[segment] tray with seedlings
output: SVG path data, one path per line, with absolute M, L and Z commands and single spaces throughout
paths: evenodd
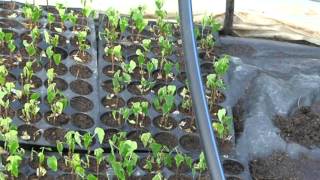
M 93 11 L 86 7 L 81 10 L 65 8 L 63 4 L 58 4 L 54 7 L 44 6 L 36 6 L 29 4 L 16 4 L 17 17 L 2 17 L 1 20 L 6 21 L 6 25 L 11 27 L 2 27 L 0 30 L 0 39 L 2 46 L 1 58 L 2 78 L 4 77 L 2 93 L 2 107 L 4 112 L 3 117 L 8 115 L 13 119 L 13 123 L 18 126 L 18 133 L 22 143 L 33 144 L 45 146 L 54 146 L 57 140 L 63 140 L 68 130 L 78 131 L 82 135 L 88 132 L 94 133 L 94 128 L 100 124 L 94 124 L 100 109 L 93 104 L 97 99 L 98 95 L 97 84 L 97 60 L 95 28 L 92 16 Z
M 98 48 L 99 54 L 98 61 L 99 65 L 100 117 L 100 121 L 104 124 L 103 128 L 110 134 L 122 131 L 129 132 L 128 137 L 133 140 L 139 140 L 139 136 L 145 132 L 151 132 L 158 142 L 167 145 L 170 149 L 177 148 L 184 152 L 197 153 L 201 151 L 200 139 L 196 129 L 195 118 L 192 109 L 191 98 L 187 83 L 179 24 L 170 23 L 165 20 L 167 12 L 163 8 L 163 1 L 156 0 L 156 21 L 147 21 L 144 17 L 145 8 L 141 6 L 131 9 L 129 16 L 121 16 L 117 10 L 111 8 L 107 10 L 105 15 L 100 15 L 99 39 Z M 197 26 L 197 36 L 199 40 L 199 46 L 203 76 L 206 83 L 210 111 L 215 121 L 214 126 L 219 135 L 222 146 L 228 146 L 227 151 L 231 151 L 233 144 L 231 139 L 233 131 L 232 119 L 229 115 L 230 111 L 227 104 L 222 104 L 226 97 L 223 91 L 225 87 L 224 78 L 229 66 L 229 60 L 227 56 L 219 58 L 214 55 L 213 48 L 215 40 L 213 35 L 219 28 L 219 24 L 211 17 L 205 17 L 202 21 L 202 26 Z M 140 142 L 139 148 L 144 149 Z M 221 107 L 227 107 L 228 112 Z

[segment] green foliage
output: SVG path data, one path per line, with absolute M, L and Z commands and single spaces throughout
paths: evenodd
M 118 70 L 114 75 L 114 76 L 112 80 L 113 88 L 114 93 L 117 94 L 121 91 L 122 88 L 123 90 L 123 87 L 131 82 L 131 77 L 128 73 L 122 72 L 122 74 L 120 70 Z
M 167 57 L 171 55 L 173 51 L 173 43 L 169 41 L 171 40 L 164 38 L 166 37 L 160 36 L 158 41 L 160 46 L 161 52 L 162 59 L 163 58 Z
M 87 31 L 80 31 L 76 33 L 76 35 L 79 46 L 80 51 L 83 52 L 89 49 L 90 49 L 90 45 L 88 44 L 87 43 Z
M 219 59 L 214 63 L 214 67 L 215 71 L 217 74 L 218 75 L 221 77 L 224 75 L 225 75 L 229 68 L 229 62 L 230 64 L 229 56 L 223 56 L 223 57 Z
M 6 78 L 8 74 L 8 71 L 5 65 L 1 65 L 0 68 L 0 85 L 3 86 L 4 86 L 4 85 L 6 82 Z
M 79 132 L 75 131 L 68 131 L 65 135 L 65 141 L 68 146 L 69 150 L 69 157 L 71 157 L 71 156 L 74 151 L 76 144 L 81 147 L 82 147 L 81 136 Z
M 168 115 L 174 106 L 175 104 L 175 98 L 176 86 L 172 85 L 167 85 L 169 86 L 165 86 L 159 89 L 156 97 L 154 98 L 153 103 L 156 109 L 158 110 L 162 110 L 163 116 L 168 116 Z
M 97 135 L 99 143 L 102 144 L 105 136 L 105 132 L 102 128 L 98 127 L 96 127 L 94 131 L 94 134 Z
M 129 24 L 128 22 L 128 18 L 124 17 L 121 17 L 119 21 L 119 24 L 121 33 L 124 33 L 126 30 Z
M 32 57 L 36 55 L 37 51 L 37 50 L 33 42 L 29 43 L 25 40 L 23 40 L 23 44 L 30 58 L 31 57 Z
M 22 115 L 25 122 L 26 121 L 27 124 L 30 123 L 31 120 L 34 119 L 40 110 L 39 103 L 40 105 L 40 101 L 39 101 L 36 99 L 30 99 L 29 102 L 26 102 L 23 107 L 22 111 Z
M 218 122 L 214 122 L 213 125 L 213 127 L 217 133 L 219 138 L 223 140 L 227 140 L 225 139 L 229 138 L 231 130 L 232 130 L 232 126 L 233 120 L 232 122 L 232 117 L 227 115 L 225 109 L 220 109 L 218 112 L 217 117 L 218 115 Z
M 47 159 L 47 165 L 52 171 L 56 172 L 58 168 L 57 158 L 54 156 L 49 156 Z
M 120 16 L 119 12 L 113 8 L 108 8 L 106 12 L 108 23 L 108 28 L 111 30 L 115 31 L 117 28 Z M 125 23 L 125 21 L 126 20 L 122 19 L 123 22 L 121 23 L 124 23 L 123 26 Z
M 148 22 L 147 21 L 144 17 L 145 9 L 145 7 L 139 6 L 139 7 L 132 9 L 131 8 L 130 17 L 132 18 L 135 28 L 138 32 L 139 33 L 141 33 L 145 28 Z
M 9 162 L 6 165 L 6 170 L 10 172 L 14 177 L 18 177 L 19 173 L 19 169 L 21 161 L 22 161 L 22 157 L 21 157 L 18 155 L 10 155 L 7 159 L 6 161 Z

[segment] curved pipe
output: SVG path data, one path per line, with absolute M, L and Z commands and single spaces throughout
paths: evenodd
M 199 130 L 200 136 L 203 143 L 204 151 L 209 171 L 210 171 L 211 179 L 216 180 L 225 180 L 223 169 L 220 160 L 220 158 L 216 143 L 214 134 L 211 123 L 211 119 L 209 113 L 206 98 L 204 94 L 204 90 L 198 60 L 198 55 L 196 47 L 196 43 L 193 30 L 193 26 L 192 7 L 191 0 L 179 0 L 179 11 L 183 41 L 184 54 L 186 62 L 187 74 L 189 80 L 193 106 L 195 113 L 197 121 L 197 126 Z

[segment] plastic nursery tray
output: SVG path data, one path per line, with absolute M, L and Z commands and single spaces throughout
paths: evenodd
M 180 165 L 179 169 L 176 168 L 174 160 L 171 167 L 164 166 L 157 169 L 155 167 L 151 172 L 143 168 L 144 160 L 150 155 L 146 153 L 136 153 L 139 157 L 136 168 L 131 176 L 133 178 L 142 178 L 151 179 L 156 173 L 154 172 L 161 172 L 161 173 L 165 179 L 169 179 L 174 178 L 175 174 L 179 174 L 181 178 L 186 179 L 196 179 L 200 174 L 196 173 L 194 177 L 192 175 L 192 171 L 184 162 Z M 46 164 L 46 159 L 44 162 L 44 167 L 47 171 L 46 175 L 41 178 L 50 179 L 77 179 L 75 174 L 71 174 L 71 168 L 66 166 L 64 160 L 66 154 L 61 155 L 57 153 L 53 152 L 44 152 L 46 157 L 55 156 L 58 161 L 58 171 L 54 172 L 48 168 Z M 38 167 L 38 159 L 37 154 L 33 154 L 33 158 L 31 160 L 31 152 L 27 150 L 20 165 L 20 174 L 18 179 L 32 179 L 36 178 L 36 171 Z M 223 158 L 222 160 L 225 173 L 226 177 L 232 177 L 236 179 L 246 179 L 247 176 L 244 171 L 244 167 L 237 161 L 233 159 Z M 109 165 L 105 159 L 100 165 L 98 175 L 100 179 L 114 179 L 115 177 L 114 173 L 110 165 Z M 87 175 L 90 173 L 97 176 L 97 168 L 95 160 L 91 155 L 89 161 L 90 166 L 84 169 Z M 207 171 L 201 174 L 201 177 L 205 179 L 210 179 Z M 79 154 L 84 161 L 87 162 L 86 154 Z M 197 161 L 197 157 L 192 157 L 195 164 Z M 3 154 L 1 159 L 5 159 L 5 154 Z M 109 157 L 107 153 L 103 155 Z
M 142 128 L 136 128 L 130 125 L 126 122 L 119 126 L 108 125 L 104 122 L 104 127 L 107 131 L 111 132 L 124 131 L 128 132 L 128 137 L 139 142 L 139 135 L 144 132 L 151 132 L 156 140 L 161 143 L 167 145 L 170 149 L 177 148 L 180 152 L 198 154 L 201 150 L 200 139 L 198 133 L 187 132 L 182 129 L 179 125 L 181 121 L 192 116 L 180 112 L 178 107 L 182 101 L 182 97 L 178 95 L 181 91 L 181 88 L 185 86 L 185 73 L 178 74 L 178 73 L 174 67 L 173 73 L 176 78 L 166 84 L 174 84 L 177 88 L 176 99 L 175 98 L 176 110 L 169 115 L 174 119 L 176 127 L 170 130 L 165 130 L 160 128 L 155 125 L 153 120 L 157 117 L 161 115 L 161 113 L 157 112 L 153 106 L 152 101 L 156 95 L 158 89 L 152 90 L 148 93 L 144 95 L 138 95 L 129 91 L 127 87 L 122 91 L 118 95 L 123 103 L 123 107 L 128 106 L 128 104 L 133 98 L 137 98 L 145 100 L 149 102 L 149 115 L 151 122 L 149 126 Z M 105 75 L 106 67 L 111 67 L 111 61 L 105 60 L 105 56 L 104 49 L 106 44 L 105 40 L 102 36 L 99 38 L 98 49 L 98 66 L 99 76 L 100 112 L 101 114 L 100 121 L 107 113 L 112 111 L 113 107 L 108 107 L 102 104 L 103 99 L 107 97 L 112 97 L 112 92 L 105 90 L 104 86 L 106 82 L 112 85 L 113 74 Z M 123 57 L 127 63 L 134 58 L 136 50 L 139 46 L 135 45 L 129 46 L 127 42 L 120 41 L 117 43 L 122 44 Z M 100 15 L 99 32 L 103 32 L 106 22 L 106 15 Z M 175 63 L 179 61 L 178 57 L 176 52 L 169 59 Z M 121 35 L 122 40 L 130 36 L 130 32 L 128 31 Z M 227 104 L 220 104 L 228 109 L 228 113 L 232 115 L 230 107 L 229 109 Z M 155 57 L 155 54 L 149 53 L 148 59 Z M 165 83 L 157 81 L 155 87 L 156 87 Z M 115 61 L 115 67 L 120 68 L 120 64 Z M 145 150 L 140 142 L 139 150 Z M 133 82 L 138 81 L 133 75 L 132 78 Z M 154 38 L 150 35 L 145 37 L 148 38 Z M 149 24 L 154 24 L 154 22 L 149 22 Z M 152 76 L 151 80 L 155 80 Z M 103 121 L 109 121 L 107 119 Z
M 76 130 L 82 132 L 88 131 L 93 133 L 95 127 L 100 126 L 99 121 L 95 121 L 99 116 L 99 109 L 94 103 L 98 101 L 97 78 L 97 64 L 96 39 L 95 28 L 93 19 L 86 19 L 90 34 L 88 34 L 87 38 L 91 45 L 91 48 L 87 51 L 91 56 L 92 60 L 87 63 L 77 63 L 70 55 L 76 48 L 71 43 L 71 38 L 74 37 L 74 33 L 70 30 L 72 26 L 70 22 L 65 22 L 66 29 L 63 33 L 54 32 L 60 36 L 59 40 L 65 39 L 65 42 L 59 43 L 59 47 L 56 51 L 62 54 L 62 65 L 57 68 L 62 71 L 55 71 L 58 75 L 55 81 L 61 85 L 63 84 L 66 88 L 62 89 L 64 94 L 69 100 L 69 106 L 64 113 L 70 116 L 69 122 L 59 125 L 48 124 L 43 115 L 50 110 L 50 109 L 46 103 L 46 95 L 47 93 L 45 83 L 47 78 L 46 73 L 46 64 L 48 60 L 42 57 L 40 62 L 41 66 L 35 74 L 35 76 L 41 79 L 41 87 L 31 90 L 34 92 L 39 92 L 41 95 L 41 105 L 40 105 L 42 116 L 41 120 L 31 125 L 26 125 L 25 122 L 18 117 L 17 112 L 12 122 L 17 125 L 19 130 L 23 128 L 27 129 L 28 135 L 40 131 L 41 135 L 34 139 L 26 140 L 20 139 L 22 144 L 49 146 L 55 146 L 56 140 L 64 140 L 64 134 L 69 130 Z M 24 19 L 21 15 L 21 10 L 22 4 L 17 4 L 19 8 L 15 10 L 18 16 L 14 18 L 6 18 L 0 17 L 0 26 L 5 31 L 10 31 L 16 33 L 16 42 L 18 49 L 23 48 L 21 37 L 22 34 L 29 31 L 23 26 Z M 41 39 L 37 46 L 41 49 L 46 49 L 48 45 L 45 43 L 43 34 L 46 24 L 45 16 L 47 12 L 43 11 L 43 16 L 40 21 L 41 29 Z M 10 70 L 10 72 L 16 79 L 16 87 L 21 90 L 21 86 L 18 82 L 23 66 L 17 66 Z M 16 110 L 23 108 L 23 103 L 17 101 L 12 103 L 12 107 Z M 76 88 L 70 89 L 71 85 L 77 81 L 82 81 L 81 89 Z M 83 71 L 86 71 L 83 76 L 79 75 L 76 66 L 84 67 Z M 88 87 L 89 91 L 85 92 L 78 91 L 84 88 L 84 83 Z M 80 107 L 81 103 L 84 103 L 85 100 L 88 104 L 87 108 L 84 106 Z M 88 118 L 79 118 L 79 113 L 87 117 Z M 11 27 L 3 27 L 9 25 L 15 25 Z M 4 10 L 0 9 L 0 13 Z M 83 124 L 79 124 L 81 120 Z M 6 22 L 3 25 L 1 22 Z M 44 135 L 49 138 L 46 139 Z

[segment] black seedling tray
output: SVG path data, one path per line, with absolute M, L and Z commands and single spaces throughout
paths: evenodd
M 135 128 L 131 126 L 126 122 L 121 126 L 109 126 L 105 124 L 102 127 L 112 132 L 123 131 L 128 132 L 128 138 L 132 138 L 139 142 L 139 133 L 147 132 L 151 132 L 156 140 L 160 135 L 165 137 L 161 140 L 157 141 L 168 146 L 172 149 L 177 148 L 180 152 L 198 154 L 201 150 L 199 134 L 197 133 L 186 132 L 179 127 L 179 123 L 185 118 L 189 118 L 191 117 L 179 111 L 178 108 L 182 100 L 182 96 L 178 95 L 179 89 L 185 86 L 185 79 L 174 78 L 174 80 L 166 84 L 169 85 L 171 84 L 176 86 L 176 100 L 175 98 L 176 110 L 169 115 L 175 120 L 176 128 L 169 130 L 164 130 L 159 128 L 154 124 L 153 119 L 161 115 L 161 113 L 157 112 L 153 106 L 152 100 L 153 100 L 157 93 L 152 89 L 147 95 L 137 95 L 128 91 L 127 87 L 117 95 L 124 101 L 124 107 L 128 106 L 128 101 L 132 98 L 143 98 L 149 102 L 149 115 L 151 122 L 148 127 L 140 128 Z M 100 36 L 98 46 L 98 57 L 99 77 L 100 111 L 101 115 L 100 120 L 106 112 L 111 112 L 112 108 L 104 106 L 101 102 L 106 97 L 113 97 L 112 93 L 108 92 L 103 88 L 104 82 L 108 81 L 111 82 L 113 77 L 107 76 L 104 72 L 104 68 L 112 65 L 111 61 L 104 60 L 104 50 L 106 42 L 102 35 Z M 128 43 L 124 41 L 117 42 L 122 45 L 122 50 L 125 61 L 127 64 L 134 57 L 135 51 L 128 47 Z M 107 20 L 106 16 L 100 14 L 99 33 L 104 32 L 104 28 Z M 181 145 L 181 141 L 185 141 L 187 143 L 195 143 L 196 147 L 189 148 L 185 148 Z M 176 52 L 168 59 L 175 63 L 179 61 L 178 57 Z M 232 114 L 228 104 L 222 102 L 221 106 L 226 107 L 228 114 Z M 121 39 L 126 39 L 126 37 L 130 36 L 130 32 L 128 31 L 121 35 Z M 148 59 L 155 58 L 155 54 L 149 52 Z M 178 73 L 174 67 L 173 72 L 175 77 L 177 77 Z M 115 61 L 115 66 L 120 67 L 120 63 Z M 174 141 L 173 145 L 168 144 L 169 140 Z M 139 150 L 145 150 L 140 143 Z M 154 24 L 154 22 L 149 22 L 149 24 Z M 147 36 L 147 38 L 152 38 L 152 36 Z M 132 78 L 134 82 L 137 79 Z M 158 81 L 157 84 L 161 85 Z M 152 81 L 153 77 L 151 77 Z
M 42 86 L 32 91 L 41 93 L 41 102 L 40 106 L 43 117 L 41 120 L 36 123 L 32 124 L 34 128 L 29 129 L 29 133 L 41 132 L 41 136 L 36 140 L 25 140 L 21 139 L 22 144 L 49 146 L 55 146 L 56 139 L 54 138 L 55 134 L 51 130 L 58 128 L 58 130 L 61 134 L 59 140 L 63 140 L 65 132 L 71 130 L 83 132 L 90 132 L 93 134 L 95 127 L 99 127 L 101 125 L 96 123 L 95 119 L 98 119 L 99 109 L 94 103 L 98 101 L 97 78 L 97 53 L 95 27 L 93 19 L 87 19 L 87 24 L 90 30 L 90 34 L 88 34 L 87 38 L 91 45 L 91 48 L 87 51 L 91 56 L 92 60 L 86 64 L 76 62 L 70 55 L 76 48 L 70 43 L 70 39 L 75 35 L 71 30 L 72 24 L 69 22 L 65 22 L 66 31 L 58 34 L 66 38 L 65 46 L 59 47 L 59 50 L 62 55 L 62 59 L 61 63 L 68 69 L 64 74 L 58 74 L 57 77 L 67 85 L 66 89 L 62 91 L 69 100 L 69 105 L 64 113 L 70 116 L 70 121 L 59 126 L 50 125 L 44 118 L 44 114 L 51 109 L 49 107 L 46 103 L 46 96 L 47 92 L 46 87 L 44 84 L 47 79 L 45 65 L 48 61 L 45 57 L 41 57 L 40 61 L 39 61 L 42 67 L 40 71 L 39 71 L 34 74 L 42 80 Z M 71 90 L 70 85 L 76 80 L 82 80 L 93 90 L 89 93 L 83 94 L 79 94 L 72 90 L 80 90 L 76 89 Z M 91 73 L 90 77 L 82 79 L 74 75 L 70 72 L 71 68 L 76 65 L 86 66 Z M 47 12 L 43 11 L 43 16 L 40 22 L 41 26 L 41 42 L 38 43 L 38 47 L 45 50 L 48 46 L 44 40 L 43 32 L 46 25 L 45 14 Z M 74 105 L 81 103 L 72 98 L 76 97 L 85 98 L 91 104 L 91 108 L 84 111 L 78 108 L 74 108 Z M 6 28 L 17 33 L 16 45 L 18 49 L 23 48 L 22 42 L 20 35 L 28 31 L 26 28 L 21 28 L 17 29 L 11 28 Z M 85 126 L 78 125 L 80 119 L 72 117 L 78 113 L 88 115 L 90 120 L 86 122 Z M 20 15 L 15 18 L 0 18 L 0 22 L 4 20 L 8 20 L 12 22 L 24 22 L 24 19 L 21 15 L 21 9 L 17 9 L 16 12 Z M 10 71 L 17 79 L 19 78 L 23 68 L 18 66 Z M 13 123 L 18 126 L 18 130 L 25 122 L 19 118 L 17 114 L 13 119 Z M 12 104 L 12 107 L 16 110 L 23 108 L 23 104 L 17 101 Z M 47 137 L 53 137 L 53 140 L 46 140 L 43 135 L 48 133 Z M 21 86 L 17 81 L 16 87 L 21 90 Z M 97 144 L 97 141 L 92 142 Z

